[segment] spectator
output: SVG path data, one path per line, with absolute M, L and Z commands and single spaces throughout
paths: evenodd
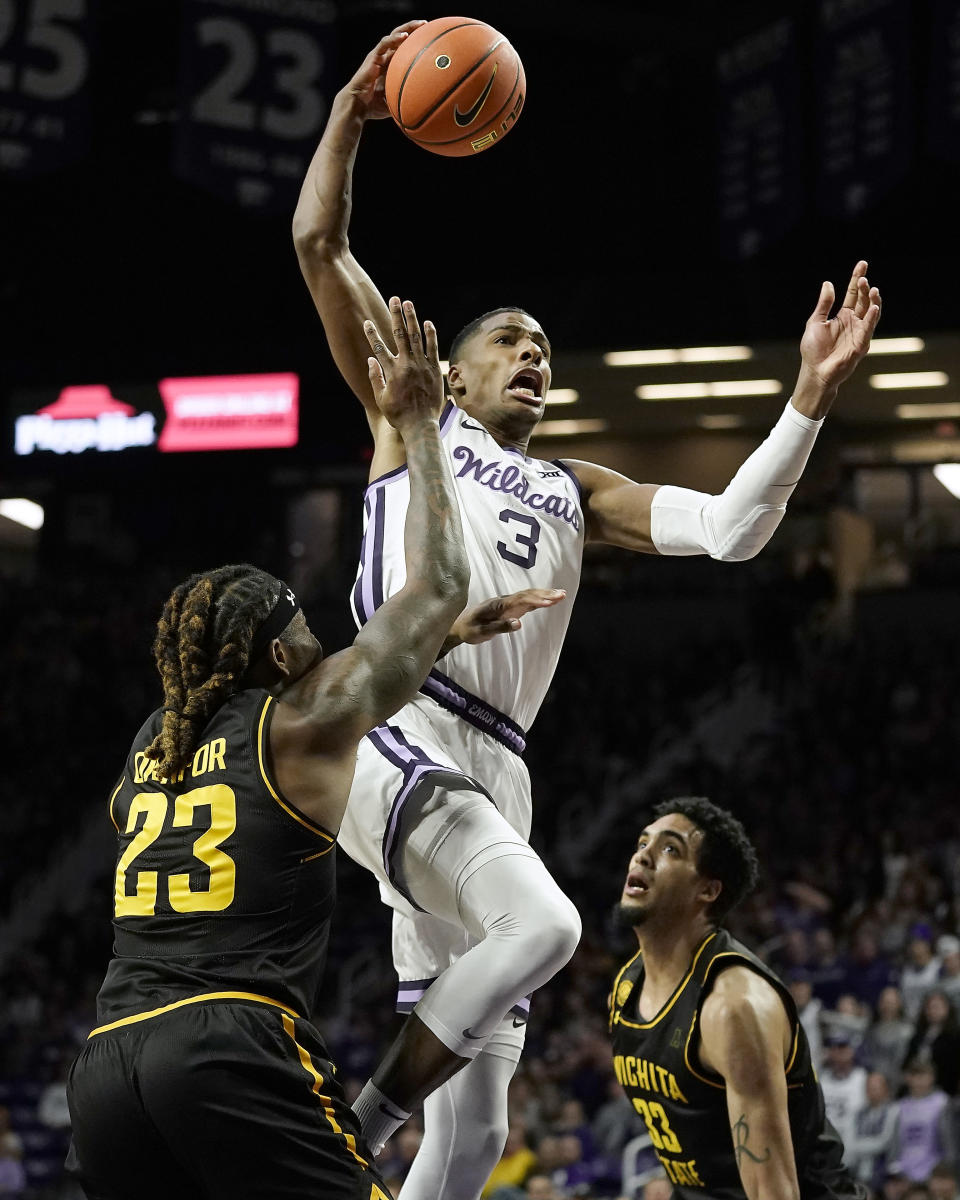
M 873 1071 L 867 1076 L 866 1087 L 867 1104 L 855 1114 L 853 1142 L 847 1147 L 846 1162 L 856 1178 L 865 1184 L 875 1193 L 882 1191 L 896 1131 L 897 1108 L 892 1099 L 887 1079 L 880 1071 Z
M 819 998 L 827 1009 L 833 1009 L 844 989 L 845 984 L 846 970 L 836 946 L 834 935 L 827 927 L 821 927 L 816 930 L 813 936 L 813 953 L 810 969 L 814 995 Z
M 19 1135 L 12 1130 L 10 1110 L 5 1106 L 0 1105 L 0 1155 L 17 1159 L 21 1159 L 23 1155 L 23 1144 Z
M 18 1156 L 0 1149 L 0 1195 L 10 1200 L 24 1196 L 26 1192 L 27 1180 L 23 1164 Z
M 37 1119 L 47 1127 L 56 1130 L 68 1130 L 71 1126 L 71 1119 L 67 1101 L 66 1084 L 71 1059 L 63 1059 L 57 1077 L 46 1085 L 40 1095 L 37 1106 Z
M 481 1196 L 486 1197 L 499 1188 L 509 1187 L 520 1188 L 537 1166 L 537 1156 L 528 1145 L 526 1126 L 515 1121 L 509 1124 L 507 1136 L 502 1155 L 481 1192 Z
M 614 1158 L 618 1158 L 629 1140 L 644 1130 L 644 1125 L 617 1080 L 613 1077 L 608 1084 L 608 1099 L 595 1113 L 591 1125 L 595 1145 L 599 1153 Z
M 874 1009 L 882 991 L 895 983 L 895 972 L 889 960 L 881 954 L 877 938 L 870 928 L 861 928 L 854 936 L 849 957 L 846 963 L 846 976 L 843 988 Z
M 913 1035 L 913 1025 L 904 1017 L 901 993 L 896 987 L 888 987 L 882 991 L 877 1003 L 876 1020 L 867 1030 L 861 1049 L 861 1059 L 868 1069 L 883 1073 L 887 1079 L 892 1096 L 900 1089 L 902 1078 L 902 1065 L 906 1057 L 907 1048 Z
M 937 954 L 941 961 L 941 968 L 938 985 L 945 993 L 956 1011 L 960 1011 L 960 939 L 953 935 L 944 935 L 937 940 Z
M 831 1033 L 839 1032 L 848 1034 L 855 1051 L 859 1049 L 870 1022 L 869 1012 L 863 1002 L 850 992 L 840 995 L 834 1008 L 821 1014 L 821 1020 L 825 1036 L 829 1037 Z
M 582 1103 L 576 1099 L 568 1099 L 563 1102 L 560 1112 L 552 1125 L 551 1131 L 562 1135 L 567 1134 L 577 1137 L 581 1145 L 581 1155 L 584 1160 L 589 1160 L 595 1156 L 595 1146 L 592 1129 L 587 1119 Z
M 925 997 L 914 1035 L 908 1047 L 907 1058 L 916 1058 L 932 1063 L 936 1086 L 951 1096 L 956 1095 L 960 1076 L 960 1028 L 956 1012 L 942 989 L 938 987 L 930 991 Z
M 925 994 L 937 984 L 941 966 L 940 961 L 934 954 L 932 943 L 929 937 L 915 936 L 908 942 L 906 955 L 907 961 L 901 975 L 900 986 L 906 1017 L 914 1022 L 918 1019 Z
M 901 1200 L 910 1185 L 910 1181 L 895 1165 L 891 1165 L 888 1169 L 887 1175 L 883 1183 L 882 1194 L 883 1200 Z
M 918 1060 L 911 1060 L 905 1066 L 907 1093 L 898 1103 L 897 1131 L 894 1143 L 894 1162 L 898 1170 L 912 1182 L 923 1182 L 928 1178 L 937 1164 L 942 1161 L 952 1162 L 954 1158 L 953 1137 L 949 1099 L 943 1091 L 935 1088 L 934 1072 L 931 1064 Z
M 815 1068 L 819 1070 L 823 1061 L 823 1033 L 820 1019 L 823 1007 L 822 1001 L 813 995 L 812 983 L 809 972 L 806 968 L 794 968 L 786 973 L 789 989 L 797 1006 L 799 1020 L 806 1034 Z
M 942 1161 L 935 1166 L 929 1177 L 928 1185 L 934 1200 L 958 1200 L 958 1184 L 956 1168 L 946 1161 Z
M 567 1134 L 548 1134 L 542 1138 L 536 1148 L 536 1152 L 540 1170 L 549 1176 L 558 1189 L 568 1193 L 579 1186 L 592 1183 L 592 1172 L 589 1165 L 583 1161 L 581 1145 L 577 1137 Z
M 835 1031 L 825 1039 L 825 1064 L 821 1076 L 821 1085 L 828 1119 L 838 1132 L 846 1151 L 853 1145 L 856 1113 L 866 1106 L 866 1069 L 855 1064 L 854 1057 L 855 1053 L 849 1033 L 845 1031 Z
M 527 1178 L 522 1194 L 532 1200 L 561 1200 L 561 1197 L 554 1184 L 548 1175 L 536 1173 Z

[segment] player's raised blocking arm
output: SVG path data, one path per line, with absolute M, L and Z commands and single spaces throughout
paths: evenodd
M 366 120 L 389 115 L 383 100 L 383 78 L 389 58 L 411 30 L 423 23 L 416 20 L 401 26 L 379 42 L 347 85 L 336 95 L 322 139 L 305 176 L 293 221 L 293 236 L 300 267 L 319 314 L 334 359 L 345 380 L 363 404 L 374 426 L 382 420 L 370 390 L 366 363 L 368 347 L 362 331 L 362 321 L 373 320 L 389 345 L 390 319 L 383 297 L 350 251 L 348 233 L 352 204 L 352 172 L 361 135 Z
M 358 738 L 393 714 L 416 693 L 429 672 L 450 629 L 466 603 L 470 572 L 463 544 L 459 504 L 447 456 L 441 442 L 438 419 L 444 400 L 435 329 L 425 323 L 426 350 L 412 304 L 389 301 L 397 354 L 391 354 L 374 324 L 367 324 L 367 336 L 375 357 L 370 359 L 370 384 L 381 412 L 402 437 L 407 457 L 410 491 L 404 534 L 406 576 L 405 585 L 374 612 L 350 647 L 335 657 L 336 678 L 330 671 L 325 677 L 330 704 L 325 723 L 328 736 L 355 744 Z

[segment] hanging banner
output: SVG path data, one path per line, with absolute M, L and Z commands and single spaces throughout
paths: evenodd
M 732 258 L 748 258 L 779 238 L 798 221 L 802 211 L 804 195 L 801 84 L 796 32 L 792 19 L 785 17 L 729 45 L 717 58 L 717 214 L 721 252 Z
M 174 153 L 174 169 L 183 178 L 225 199 L 256 210 L 292 213 L 303 178 L 326 119 L 333 88 L 335 6 L 328 0 L 182 0 L 180 55 L 179 114 Z
M 928 140 L 931 148 L 936 155 L 950 162 L 960 161 L 960 0 L 935 0 L 931 24 L 932 41 L 928 77 Z
M 0 172 L 25 178 L 57 170 L 85 156 L 89 148 L 90 126 L 88 90 L 96 0 L 0 0 Z
M 911 0 L 819 0 L 815 84 L 818 100 L 817 205 L 822 214 L 851 217 L 875 203 L 906 175 L 914 155 Z

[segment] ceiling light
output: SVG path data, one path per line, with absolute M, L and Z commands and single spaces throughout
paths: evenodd
M 714 362 L 747 360 L 753 358 L 753 350 L 746 346 L 710 346 L 683 348 L 679 350 L 679 362 Z
M 608 429 L 608 422 L 600 419 L 586 419 L 584 420 L 551 420 L 541 421 L 535 432 L 538 435 L 565 436 L 575 434 L 602 432 Z
M 44 522 L 44 510 L 42 506 L 28 499 L 22 498 L 0 499 L 0 515 L 10 520 L 34 530 L 40 529 Z
M 718 381 L 710 384 L 710 395 L 717 397 L 745 396 L 756 395 L 771 395 L 781 393 L 783 385 L 779 380 L 769 379 L 756 379 L 754 380 L 726 381 Z
M 954 496 L 960 499 L 960 463 L 940 463 L 933 466 L 932 471 L 934 477 Z
M 905 372 L 870 375 L 869 380 L 870 386 L 876 389 L 884 390 L 928 388 L 945 386 L 949 381 L 949 377 L 944 371 L 930 371 L 926 372 Z
M 753 380 L 730 380 L 667 384 L 653 384 L 641 385 L 635 389 L 636 396 L 643 400 L 672 400 L 713 397 L 728 397 L 779 394 L 784 387 L 778 379 L 755 379 Z
M 948 419 L 960 417 L 960 402 L 948 402 L 946 403 L 906 403 L 897 405 L 895 411 L 896 416 L 901 419 Z
M 545 398 L 546 405 L 556 405 L 569 404 L 577 402 L 579 398 L 579 393 L 575 389 L 569 388 L 560 388 L 556 389 L 549 389 Z
M 712 362 L 746 360 L 753 357 L 753 350 L 746 346 L 715 346 L 713 347 L 697 347 L 656 349 L 610 352 L 603 355 L 603 363 L 608 366 L 631 366 L 664 365 L 694 362 Z
M 916 337 L 900 337 L 896 338 L 876 338 L 872 340 L 867 354 L 900 354 L 922 352 L 925 348 L 925 344 L 922 338 Z
M 893 442 L 890 447 L 890 454 L 895 462 L 908 462 L 922 464 L 932 464 L 942 460 L 946 454 L 955 454 L 960 458 L 960 438 L 915 439 Z
M 739 428 L 744 424 L 744 418 L 737 414 L 705 414 L 697 417 L 697 424 L 707 430 L 725 430 Z
M 704 398 L 710 396 L 709 383 L 693 383 L 657 384 L 641 385 L 634 390 L 638 398 L 646 400 L 662 400 Z

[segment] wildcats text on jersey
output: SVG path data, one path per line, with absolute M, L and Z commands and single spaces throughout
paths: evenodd
M 504 465 L 502 461 L 486 462 L 466 445 L 457 445 L 452 451 L 454 460 L 461 461 L 463 465 L 455 471 L 456 478 L 461 479 L 470 476 L 478 483 L 492 490 L 511 495 L 526 506 L 563 520 L 576 530 L 580 530 L 580 514 L 577 505 L 568 497 L 550 493 L 544 494 L 530 490 L 530 483 L 518 467 L 512 464 Z M 542 477 L 561 477 L 561 471 L 537 473 Z

